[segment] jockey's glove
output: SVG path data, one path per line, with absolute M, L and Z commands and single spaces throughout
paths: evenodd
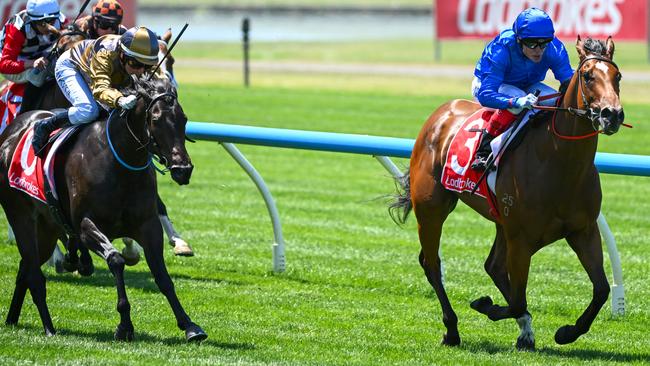
M 136 104 L 138 98 L 134 95 L 128 95 L 130 96 L 126 96 L 120 97 L 117 101 L 117 103 L 119 107 L 125 110 L 129 110 L 133 108 Z
M 531 93 L 523 97 L 518 98 L 515 100 L 513 104 L 521 108 L 529 108 L 533 105 L 537 103 L 538 99 L 535 95 Z

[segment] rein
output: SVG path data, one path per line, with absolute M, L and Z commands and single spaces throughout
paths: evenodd
M 106 125 L 106 135 L 108 144 L 111 151 L 113 155 L 120 164 L 127 169 L 133 171 L 141 171 L 147 169 L 151 165 L 152 161 L 152 155 L 150 152 L 148 160 L 146 164 L 138 167 L 130 165 L 123 160 L 118 154 L 111 140 L 109 131 L 110 123 L 114 118 L 113 117 L 115 113 L 116 109 L 114 109 L 110 114 L 107 120 Z M 133 137 L 133 132 L 128 128 L 132 135 Z M 136 141 L 140 142 L 136 137 Z M 128 126 L 128 119 L 126 125 Z

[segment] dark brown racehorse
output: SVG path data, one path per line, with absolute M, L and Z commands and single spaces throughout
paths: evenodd
M 185 146 L 185 127 L 187 119 L 177 99 L 174 88 L 167 79 L 155 79 L 149 82 L 137 79 L 132 90 L 123 90 L 126 95 L 133 94 L 139 97 L 137 106 L 125 119 L 119 117 L 91 124 L 80 130 L 61 152 L 56 164 L 55 178 L 62 216 L 81 244 L 104 259 L 115 278 L 118 296 L 117 307 L 121 320 L 114 334 L 117 340 L 132 340 L 134 332 L 124 281 L 124 259 L 111 243 L 112 238 L 132 237 L 143 247 L 146 260 L 157 285 L 170 303 L 180 329 L 184 331 L 188 341 L 203 340 L 208 336 L 199 326 L 193 323 L 180 304 L 163 260 L 163 238 L 156 205 L 157 196 L 156 173 L 149 164 L 152 153 L 166 160 L 173 179 L 180 184 L 188 184 L 193 167 Z M 55 332 L 46 302 L 46 285 L 40 267 L 49 257 L 57 241 L 65 239 L 66 235 L 49 208 L 44 204 L 9 186 L 7 174 L 9 162 L 19 139 L 35 121 L 51 114 L 46 111 L 34 111 L 19 115 L 0 137 L 0 202 L 14 231 L 21 258 L 15 288 L 6 323 L 16 325 L 28 288 L 38 309 L 47 335 Z
M 457 316 L 452 308 L 441 279 L 441 263 L 438 253 L 443 222 L 455 207 L 459 199 L 486 218 L 496 223 L 496 237 L 484 267 L 506 300 L 507 306 L 495 305 L 488 296 L 473 301 L 471 307 L 494 320 L 516 318 L 521 330 L 517 343 L 519 349 L 534 349 L 534 336 L 530 327 L 531 317 L 527 310 L 526 290 L 531 256 L 543 247 L 564 238 L 578 257 L 593 285 L 593 299 L 575 324 L 558 328 L 554 340 L 560 344 L 570 343 L 587 332 L 609 294 L 609 286 L 603 267 L 601 240 L 596 220 L 600 210 L 602 196 L 598 172 L 594 164 L 599 129 L 608 136 L 617 132 L 624 118 L 619 96 L 620 71 L 613 61 L 614 44 L 610 37 L 606 42 L 592 40 L 582 41 L 579 37 L 576 46 L 580 61 L 559 109 L 545 122 L 529 128 L 523 142 L 516 150 L 502 158 L 496 183 L 496 195 L 501 221 L 491 217 L 486 199 L 467 193 L 459 194 L 444 189 L 439 182 L 451 138 L 459 129 L 461 122 L 480 107 L 477 103 L 465 100 L 454 100 L 438 108 L 425 123 L 415 143 L 410 161 L 410 171 L 404 183 L 406 191 L 391 208 L 401 210 L 401 221 L 405 220 L 411 209 L 415 212 L 421 246 L 419 261 L 441 304 L 446 330 L 442 344 L 457 345 L 461 342 L 457 326 Z

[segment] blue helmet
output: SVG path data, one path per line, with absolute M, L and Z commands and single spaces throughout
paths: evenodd
M 532 38 L 541 38 L 548 39 L 554 37 L 554 28 L 552 20 L 549 15 L 542 10 L 534 7 L 533 8 L 529 8 L 520 13 L 513 24 L 513 30 L 516 36 L 521 39 Z

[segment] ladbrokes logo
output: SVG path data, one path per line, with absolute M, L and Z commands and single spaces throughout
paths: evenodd
M 567 34 L 613 35 L 618 33 L 621 29 L 623 17 L 620 10 L 626 0 L 561 0 L 533 1 L 511 0 L 458 0 L 457 25 L 460 32 L 465 35 L 493 35 L 512 26 L 513 21 L 521 11 L 529 7 L 537 7 L 545 10 L 554 21 L 556 33 Z

